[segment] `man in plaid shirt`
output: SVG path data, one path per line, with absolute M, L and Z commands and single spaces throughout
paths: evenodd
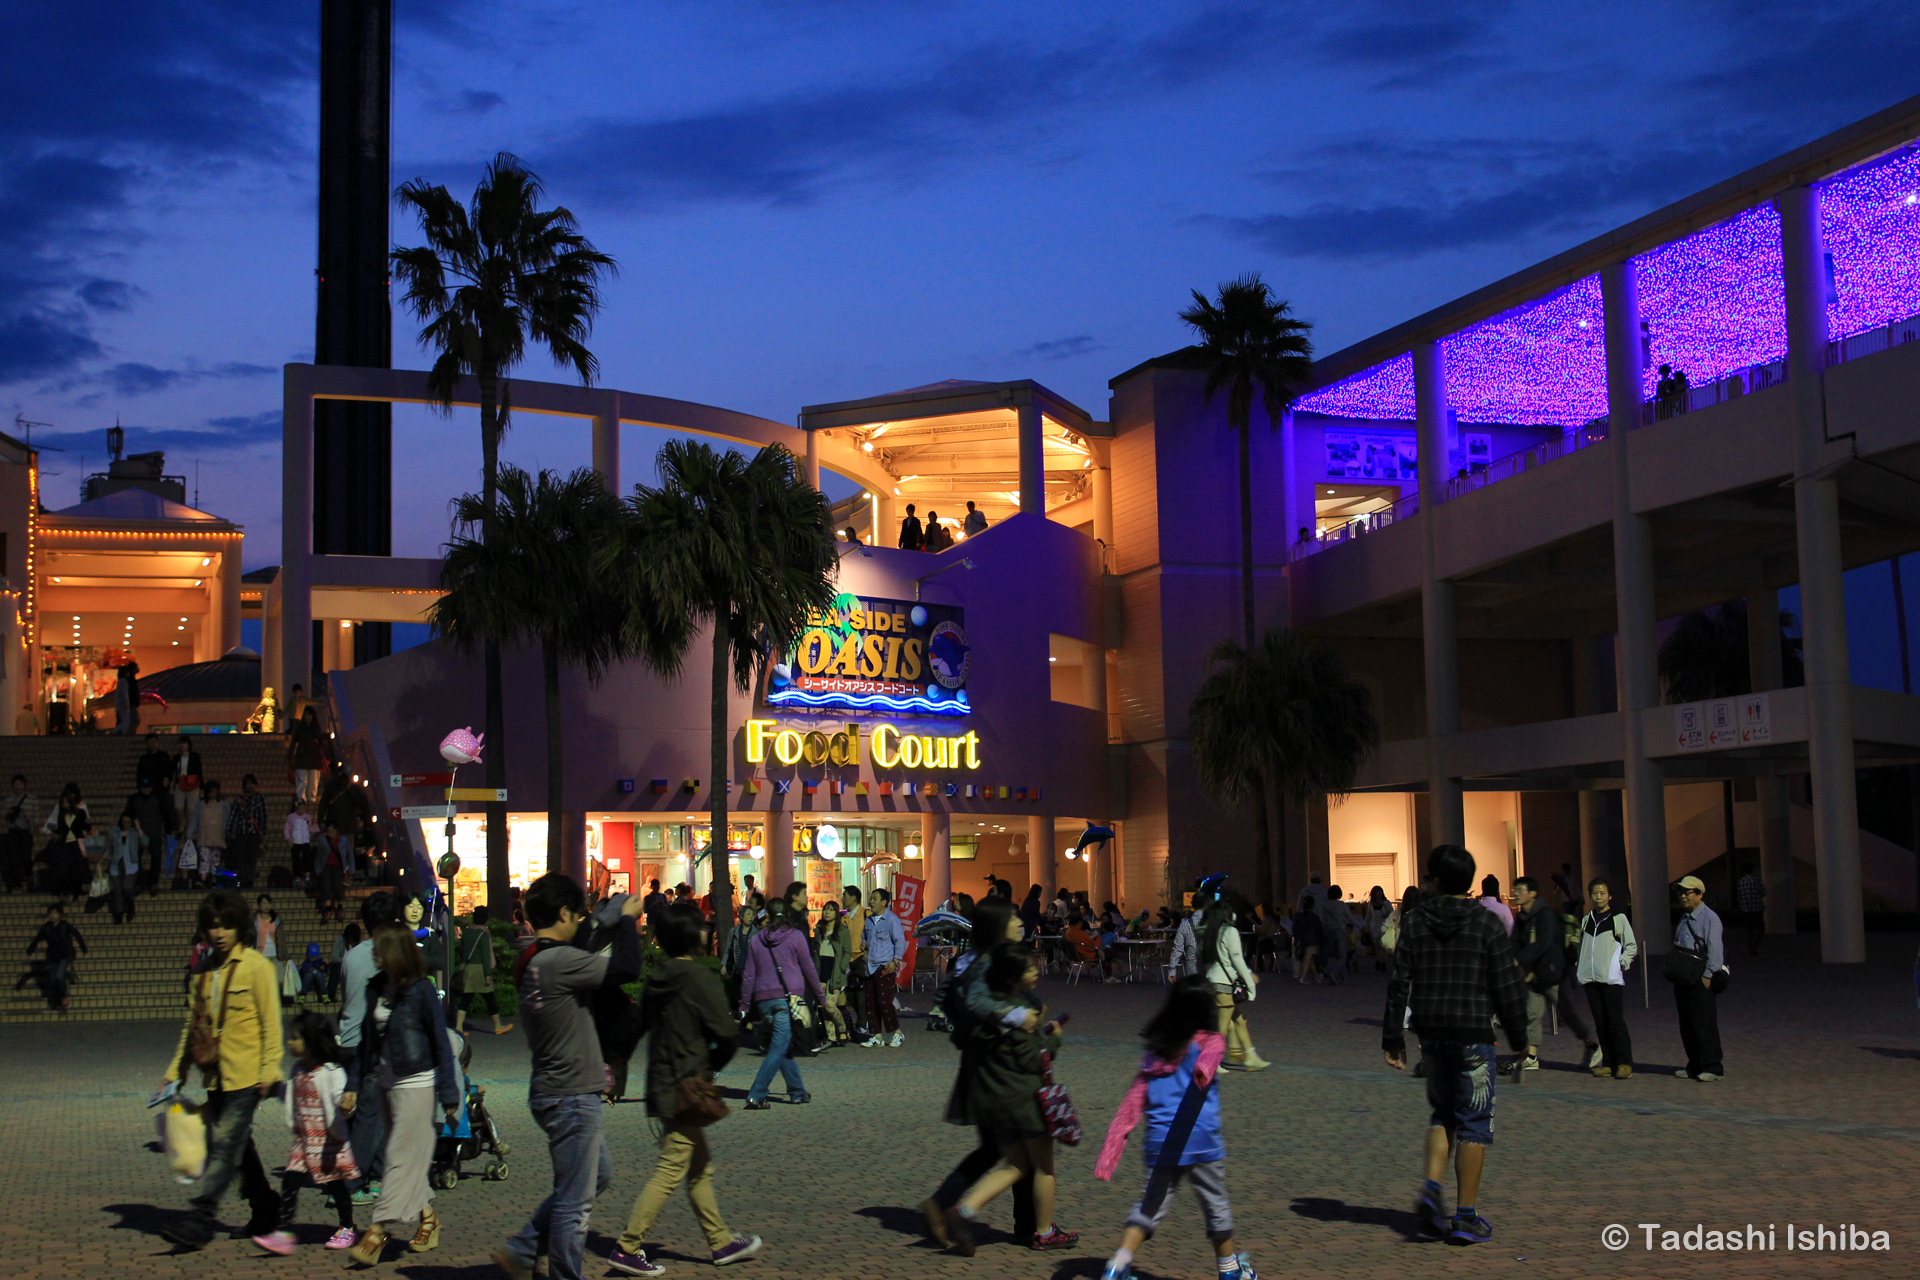
M 266 798 L 259 790 L 257 777 L 249 772 L 243 779 L 243 794 L 229 805 L 225 832 L 229 859 L 241 887 L 252 889 L 267 827 L 268 815 Z
M 1764 912 L 1765 888 L 1763 880 L 1751 865 L 1736 882 L 1736 902 L 1746 930 L 1749 955 L 1758 956 L 1765 931 Z
M 1494 1094 L 1497 1058 L 1493 1022 L 1496 1013 L 1516 1051 L 1524 1054 L 1527 1035 L 1526 989 L 1509 938 L 1498 919 L 1474 899 L 1474 857 L 1459 845 L 1440 845 L 1429 854 L 1428 872 L 1440 896 L 1426 898 L 1403 920 L 1388 989 L 1382 1043 L 1388 1065 L 1399 1071 L 1406 1066 L 1405 1029 L 1410 1024 L 1422 1043 L 1431 1116 L 1426 1142 L 1426 1180 L 1414 1206 L 1424 1228 L 1459 1245 L 1489 1241 L 1492 1229 L 1475 1207 L 1486 1147 L 1493 1141 Z M 1450 1225 L 1441 1208 L 1441 1185 L 1450 1149 L 1456 1150 L 1457 1206 Z

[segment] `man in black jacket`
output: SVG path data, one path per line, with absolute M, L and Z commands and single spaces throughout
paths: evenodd
M 1518 876 L 1512 884 L 1515 918 L 1512 935 L 1515 960 L 1526 987 L 1527 1021 L 1525 1053 L 1510 1067 L 1514 1073 L 1539 1069 L 1539 1053 L 1549 995 L 1557 989 L 1564 969 L 1563 925 L 1558 915 L 1539 896 L 1536 882 L 1532 876 Z
M 146 837 L 146 851 L 138 884 L 145 887 L 151 896 L 157 894 L 158 884 L 164 864 L 166 835 L 173 828 L 174 810 L 170 800 L 162 795 L 151 776 L 143 774 L 138 777 L 136 792 L 128 797 L 123 807 L 123 814 L 130 815 Z
M 1525 986 L 1500 920 L 1473 899 L 1474 857 L 1461 846 L 1439 845 L 1429 854 L 1428 871 L 1441 895 L 1425 899 L 1402 922 L 1383 1020 L 1382 1044 L 1388 1066 L 1406 1069 L 1405 1029 L 1409 1023 L 1421 1040 L 1431 1118 L 1426 1140 L 1426 1180 L 1414 1206 L 1425 1230 L 1465 1246 L 1491 1239 L 1491 1227 L 1475 1208 L 1486 1148 L 1492 1142 L 1496 1059 L 1492 1023 L 1496 1013 L 1515 1049 L 1524 1049 L 1527 1007 Z M 1458 1200 L 1450 1225 L 1441 1208 L 1441 1185 L 1451 1148 L 1455 1151 Z

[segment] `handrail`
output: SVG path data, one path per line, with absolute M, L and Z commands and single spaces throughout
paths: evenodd
M 1608 419 L 1601 417 L 1498 459 L 1467 474 L 1447 478 L 1439 499 L 1444 503 L 1606 440 Z M 1784 384 L 1789 376 L 1785 357 L 1732 371 L 1725 377 L 1688 389 L 1683 400 L 1650 398 L 1641 405 L 1638 426 L 1647 426 Z M 1920 339 L 1920 315 L 1828 341 L 1825 366 L 1832 367 Z M 1347 542 L 1415 513 L 1419 508 L 1417 493 L 1411 493 L 1382 510 L 1358 516 L 1325 533 L 1293 545 L 1289 559 L 1297 561 L 1333 545 Z

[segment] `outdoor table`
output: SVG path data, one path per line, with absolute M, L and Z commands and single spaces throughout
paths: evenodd
M 1152 949 L 1157 953 L 1158 949 L 1169 944 L 1167 939 L 1122 939 L 1119 944 L 1127 949 L 1126 954 L 1128 964 L 1127 981 L 1135 981 L 1137 961 L 1144 949 Z

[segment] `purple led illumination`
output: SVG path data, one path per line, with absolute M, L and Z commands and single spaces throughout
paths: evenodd
M 1661 363 L 1683 370 L 1695 387 L 1784 356 L 1786 343 L 1778 214 L 1769 202 L 1650 251 L 1635 260 L 1642 315 L 1650 338 L 1644 395 L 1652 397 Z M 1607 413 L 1602 304 L 1598 277 L 1589 277 L 1444 338 L 1450 404 L 1460 422 L 1579 425 Z M 1920 314 L 1920 151 L 1911 150 L 1835 176 L 1819 191 L 1826 246 L 1834 261 L 1835 297 L 1829 305 L 1829 333 L 1837 339 Z M 1302 398 L 1301 410 L 1350 418 L 1408 420 L 1415 416 L 1411 357 L 1404 354 Z

